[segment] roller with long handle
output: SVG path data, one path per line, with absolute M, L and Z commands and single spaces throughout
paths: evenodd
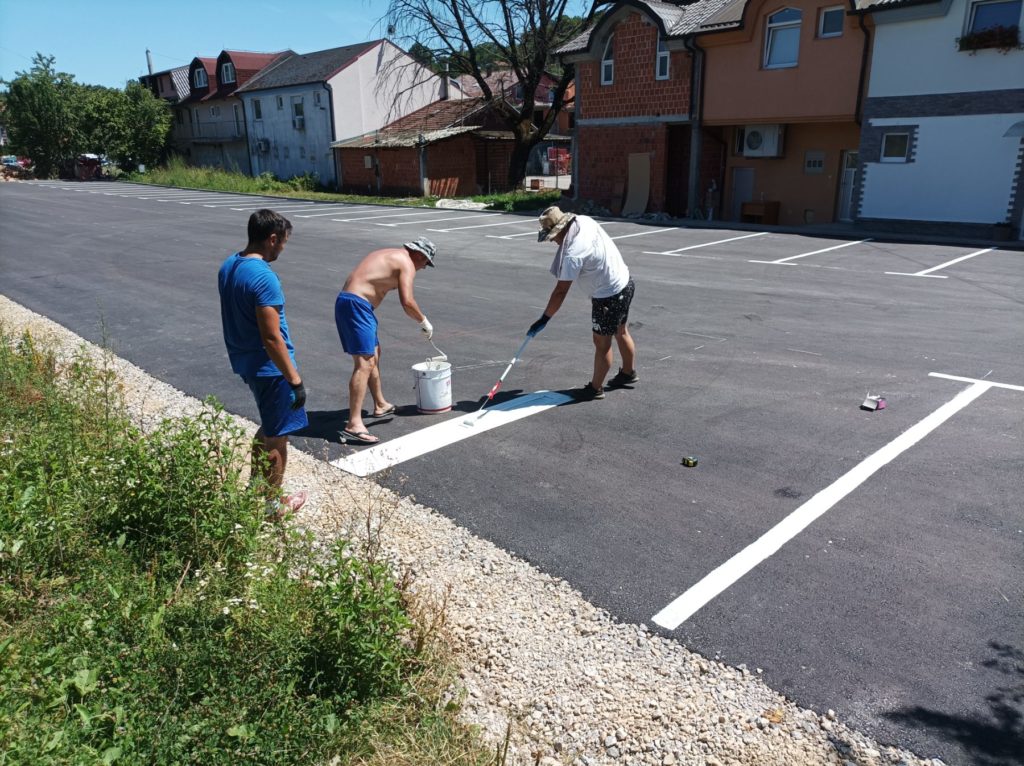
M 500 388 L 505 378 L 516 362 L 518 361 L 531 338 L 528 334 L 525 339 L 504 371 L 492 388 L 491 388 L 480 407 L 468 418 L 463 421 L 463 425 L 472 425 L 479 416 L 481 412 L 492 399 Z

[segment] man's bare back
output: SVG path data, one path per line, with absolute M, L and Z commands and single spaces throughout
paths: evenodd
M 412 280 L 416 269 L 405 247 L 378 249 L 365 256 L 348 277 L 342 289 L 345 292 L 357 295 L 365 299 L 376 309 L 389 291 L 400 287 L 403 275 L 407 278 L 411 293 Z

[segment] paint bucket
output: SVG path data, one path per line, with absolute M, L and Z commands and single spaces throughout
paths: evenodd
M 412 366 L 414 385 L 417 397 L 417 410 L 423 414 L 433 414 L 450 411 L 452 407 L 451 378 L 451 364 L 445 361 L 429 360 Z

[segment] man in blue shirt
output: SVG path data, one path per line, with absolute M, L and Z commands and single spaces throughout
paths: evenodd
M 287 461 L 288 435 L 306 426 L 308 422 L 304 407 L 306 393 L 294 359 L 294 348 L 290 339 L 284 308 L 285 300 L 279 278 L 269 266 L 281 255 L 293 227 L 286 218 L 269 209 L 261 209 L 251 215 L 248 224 L 248 243 L 243 250 L 228 257 L 219 269 L 218 282 L 224 338 L 233 371 L 242 377 L 253 393 L 262 419 L 253 444 L 253 476 L 262 475 L 273 495 L 270 513 L 276 520 L 302 507 L 308 497 L 304 491 L 279 497 Z

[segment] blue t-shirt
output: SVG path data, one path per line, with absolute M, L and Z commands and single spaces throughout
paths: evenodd
M 276 306 L 280 316 L 280 332 L 294 364 L 294 348 L 290 340 L 284 309 L 285 299 L 279 278 L 262 258 L 247 258 L 237 253 L 225 259 L 219 271 L 218 278 L 224 339 L 233 371 L 245 378 L 282 375 L 264 348 L 256 318 L 256 307 Z

